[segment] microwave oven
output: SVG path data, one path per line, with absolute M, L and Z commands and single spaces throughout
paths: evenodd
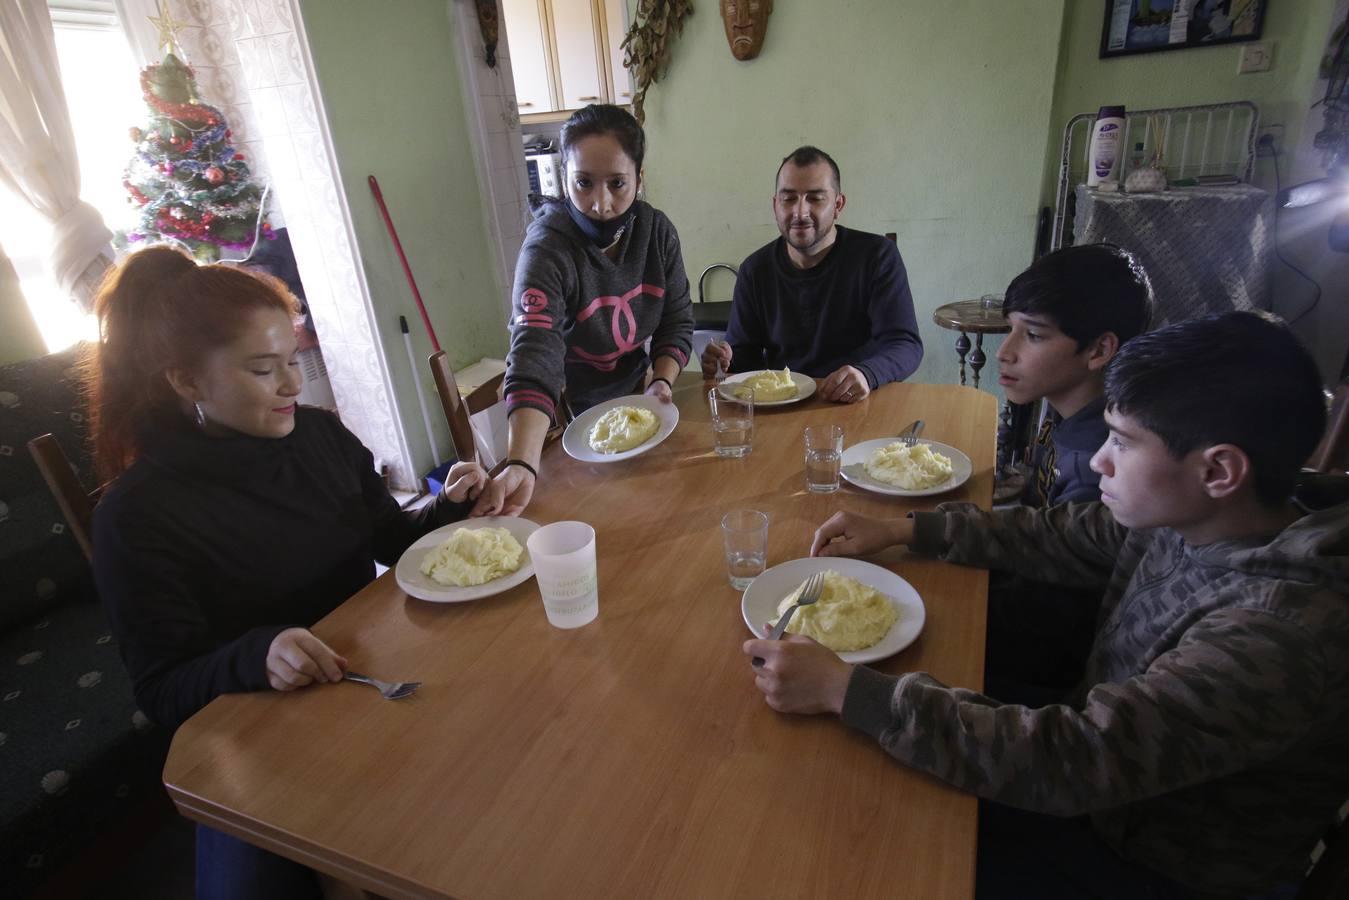
M 556 197 L 562 197 L 561 171 L 560 154 L 552 153 L 548 154 L 531 154 L 525 157 L 530 192 Z

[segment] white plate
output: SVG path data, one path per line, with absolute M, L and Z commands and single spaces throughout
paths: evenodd
M 572 457 L 580 461 L 604 463 L 616 462 L 643 454 L 662 442 L 673 432 L 679 421 L 679 413 L 675 403 L 665 403 L 653 396 L 642 394 L 622 396 L 599 404 L 580 414 L 567 426 L 562 439 L 563 449 Z M 589 446 L 589 437 L 591 430 L 602 415 L 609 410 L 620 406 L 633 406 L 647 409 L 655 413 L 660 422 L 657 432 L 649 439 L 631 450 L 608 454 L 595 451 Z
M 908 490 L 873 478 L 864 470 L 864 463 L 875 451 L 896 442 L 899 438 L 880 438 L 860 442 L 846 448 L 841 456 L 841 474 L 844 479 L 860 488 L 878 493 L 897 496 L 916 497 L 941 494 L 958 488 L 970 478 L 972 473 L 972 463 L 969 457 L 957 448 L 934 441 L 920 439 L 917 443 L 929 445 L 933 450 L 950 458 L 953 470 L 951 477 L 941 484 L 923 490 Z
M 755 401 L 755 406 L 769 407 L 782 406 L 802 401 L 814 394 L 817 388 L 815 379 L 793 370 L 790 374 L 798 389 L 797 395 L 786 399 L 774 401 Z M 755 370 L 727 376 L 719 386 L 719 394 L 729 399 L 739 399 L 733 392 L 733 386 L 765 371 L 774 371 L 778 372 L 782 370 Z
M 526 543 L 529 536 L 540 527 L 534 522 L 516 517 L 482 517 L 449 524 L 426 534 L 409 547 L 400 558 L 395 568 L 395 578 L 400 588 L 410 596 L 433 602 L 465 602 L 492 596 L 519 585 L 533 576 L 534 572 Z M 478 586 L 458 587 L 440 584 L 421 572 L 420 566 L 426 554 L 460 528 L 478 529 L 488 527 L 506 528 L 525 549 L 520 567 L 514 572 Z
M 742 598 L 742 614 L 747 627 L 758 637 L 767 637 L 763 624 L 776 621 L 778 604 L 812 574 L 831 569 L 870 586 L 887 597 L 896 606 L 899 616 L 885 636 L 876 645 L 856 651 L 838 652 L 839 658 L 848 663 L 867 663 L 887 658 L 905 649 L 917 638 L 925 624 L 925 606 L 915 589 L 902 577 L 874 564 L 846 557 L 795 559 L 770 568 L 756 578 L 745 591 Z

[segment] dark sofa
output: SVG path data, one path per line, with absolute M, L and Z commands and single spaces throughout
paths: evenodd
M 25 896 L 54 881 L 66 880 L 74 861 L 87 858 L 112 834 L 125 844 L 128 821 L 145 822 L 145 810 L 164 802 L 160 775 L 170 736 L 137 711 L 129 680 L 94 590 L 90 570 L 25 445 L 30 438 L 49 432 L 55 436 L 87 488 L 95 487 L 77 370 L 82 347 L 0 368 L 0 881 L 7 896 Z

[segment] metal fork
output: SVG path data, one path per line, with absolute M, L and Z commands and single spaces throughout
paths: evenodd
M 385 699 L 392 700 L 401 699 L 408 696 L 417 690 L 423 684 L 419 681 L 409 682 L 387 682 L 348 670 L 343 677 L 347 680 L 375 687 Z
M 906 445 L 910 447 L 914 446 L 917 442 L 919 436 L 925 424 L 923 420 L 919 419 L 914 422 L 908 429 L 899 435 L 899 440 Z
M 769 640 L 780 640 L 796 610 L 800 607 L 816 603 L 820 598 L 823 588 L 824 572 L 817 572 L 807 579 L 794 605 L 789 608 L 780 618 L 768 637 Z M 764 658 L 755 656 L 752 660 L 752 666 L 761 667 L 765 662 Z

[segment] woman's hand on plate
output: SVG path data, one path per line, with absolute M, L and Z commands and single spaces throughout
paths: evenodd
M 275 637 L 269 647 L 266 659 L 266 673 L 270 686 L 276 691 L 292 691 L 316 682 L 325 683 L 341 681 L 347 666 L 347 660 L 335 652 L 307 629 L 297 627 L 284 630 Z
M 841 713 L 853 667 L 843 661 L 832 651 L 809 638 L 798 635 L 786 635 L 781 641 L 754 639 L 744 642 L 742 649 L 747 656 L 764 658 L 763 665 L 754 669 L 756 687 L 764 694 L 767 704 L 777 712 L 806 714 L 827 713 Z
M 664 403 L 669 403 L 673 402 L 672 392 L 669 384 L 663 380 L 653 380 L 646 389 L 644 394 L 655 397 Z

